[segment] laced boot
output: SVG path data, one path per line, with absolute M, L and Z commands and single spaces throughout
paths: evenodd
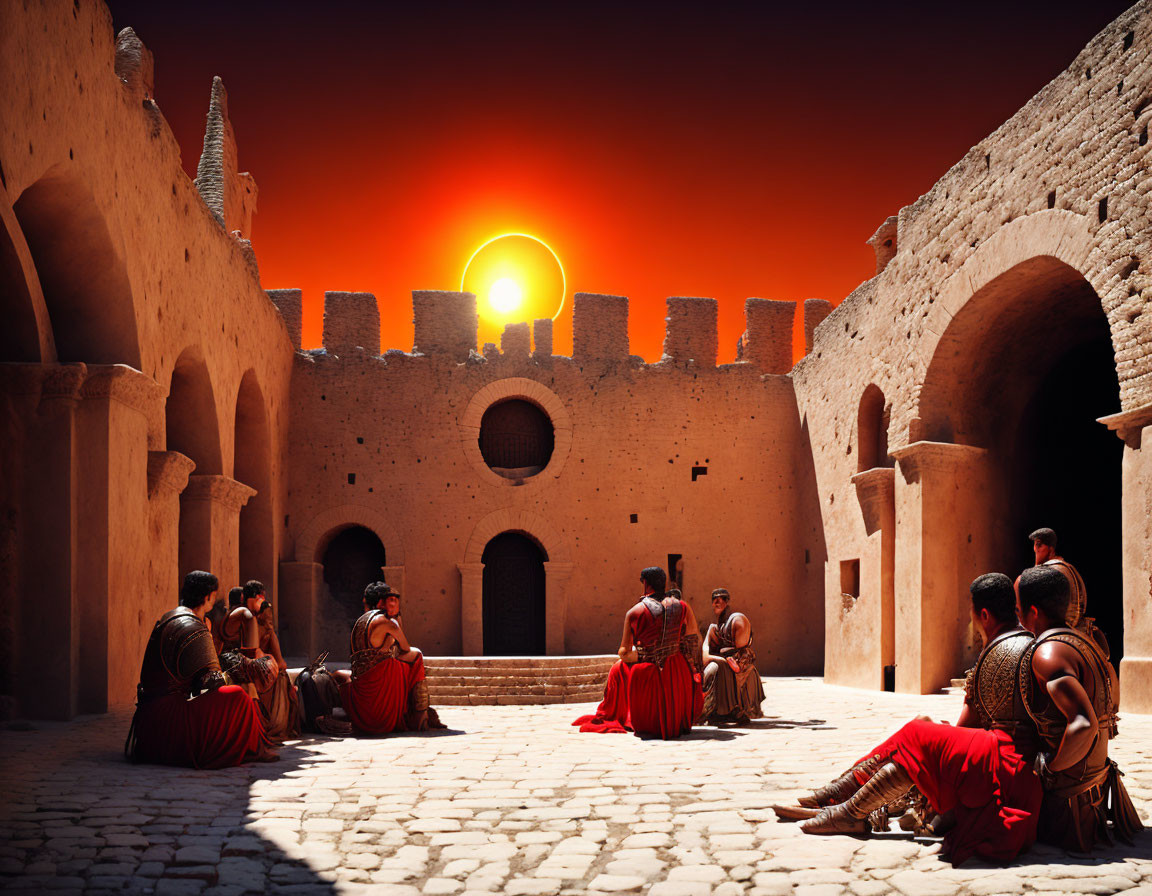
M 852 795 L 846 802 L 825 808 L 815 817 L 800 823 L 801 830 L 808 834 L 867 833 L 870 829 L 868 818 L 869 814 L 903 797 L 912 786 L 912 780 L 906 771 L 891 761 L 883 763 L 873 776 Z
M 858 773 L 864 778 L 870 777 L 882 764 L 881 757 L 873 756 L 855 765 L 829 784 L 816 790 L 812 795 L 800 798 L 798 802 L 800 806 L 810 808 L 821 808 L 843 802 L 853 795 L 861 786 L 856 779 Z

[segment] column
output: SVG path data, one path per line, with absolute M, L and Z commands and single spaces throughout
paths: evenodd
M 279 563 L 279 588 L 276 612 L 278 633 L 284 655 L 302 656 L 311 661 L 321 648 L 316 642 L 318 598 L 323 588 L 323 565 L 315 562 L 286 562 Z
M 876 594 L 879 598 L 877 626 L 879 656 L 876 668 L 867 670 L 867 677 L 874 678 L 877 687 L 883 688 L 883 667 L 895 664 L 895 537 L 896 533 L 895 494 L 895 470 L 889 466 L 862 471 L 851 478 L 856 489 L 869 542 L 879 541 L 878 549 L 861 558 L 861 580 L 868 583 L 868 587 L 861 586 L 861 595 Z
M 182 576 L 192 569 L 203 569 L 216 574 L 224 591 L 238 583 L 239 570 L 238 553 L 240 509 L 255 492 L 252 488 L 229 477 L 215 474 L 194 474 L 189 477 L 188 485 L 181 497 L 181 513 L 179 555 Z
M 461 576 L 461 639 L 463 656 L 482 656 L 484 652 L 483 611 L 483 563 L 461 563 L 457 565 Z
M 546 615 L 546 655 L 566 655 L 567 583 L 575 567 L 575 563 L 545 561 Z
M 895 645 L 896 691 L 904 693 L 933 693 L 964 671 L 970 608 L 967 586 L 975 575 L 970 550 L 960 548 L 971 537 L 987 540 L 987 508 L 990 502 L 985 449 L 971 446 L 921 441 L 891 452 L 898 464 L 894 493 L 895 515 L 894 629 L 902 634 Z

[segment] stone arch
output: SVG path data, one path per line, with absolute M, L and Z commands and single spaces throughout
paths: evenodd
M 911 665 L 921 676 L 911 689 L 933 689 L 963 668 L 973 649 L 965 587 L 977 575 L 990 570 L 1017 571 L 1033 563 L 1026 533 L 1045 524 L 1054 527 L 1089 584 L 1089 612 L 1101 622 L 1118 655 L 1122 650 L 1123 610 L 1116 596 L 1121 593 L 1121 443 L 1096 420 L 1120 409 L 1114 326 L 1105 313 L 1102 285 L 1091 281 L 1100 253 L 1084 217 L 1054 209 L 1011 222 L 986 241 L 949 281 L 925 322 L 924 363 L 912 443 L 893 451 L 901 467 L 896 479 L 896 503 L 904 518 L 917 520 L 897 541 L 897 582 L 915 582 L 908 594 L 897 593 L 897 607 L 918 605 L 920 617 L 937 621 L 917 660 L 897 657 L 898 671 Z
M 342 530 L 354 526 L 361 526 L 374 532 L 385 546 L 390 566 L 404 566 L 404 552 L 402 539 L 387 517 L 373 508 L 356 504 L 346 504 L 319 513 L 305 526 L 296 540 L 295 556 L 298 562 L 320 563 L 325 549 L 332 538 Z
M 890 408 L 886 403 L 884 394 L 876 384 L 869 384 L 862 394 L 859 407 L 857 426 L 857 444 L 858 472 L 889 466 L 893 463 L 888 452 L 888 435 Z
M 233 477 L 256 491 L 241 509 L 239 519 L 238 563 L 241 580 L 258 579 L 266 584 L 270 595 L 274 594 L 276 564 L 271 465 L 272 449 L 266 402 L 255 371 L 250 368 L 244 375 L 237 393 L 235 409 Z
M 214 387 L 202 350 L 197 346 L 190 346 L 179 355 L 172 371 L 165 410 L 166 450 L 179 452 L 189 457 L 196 463 L 195 475 L 209 474 L 220 475 L 223 471 L 221 444 Z
M 511 508 L 492 512 L 477 523 L 466 545 L 463 563 L 480 563 L 486 546 L 492 538 L 505 532 L 516 532 L 526 535 L 540 546 L 548 562 L 571 562 L 571 556 L 566 541 L 556 528 L 545 518 L 531 511 Z
M 491 484 L 507 487 L 528 486 L 560 476 L 571 450 L 573 433 L 571 416 L 563 402 L 555 392 L 537 381 L 523 377 L 513 377 L 494 381 L 481 388 L 472 398 L 461 415 L 458 426 L 461 446 L 470 465 L 481 479 Z M 551 456 L 542 470 L 536 475 L 523 479 L 509 479 L 498 474 L 488 467 L 480 450 L 479 443 L 481 424 L 485 411 L 495 404 L 510 399 L 521 399 L 536 405 L 549 417 L 554 429 L 554 442 Z
M 106 221 L 87 185 L 64 164 L 56 165 L 23 192 L 13 207 L 36 269 L 47 312 L 51 319 L 57 360 L 105 364 L 123 363 L 140 370 L 141 352 L 133 295 L 122 251 L 116 245 Z
M 0 184 L 0 317 L 5 323 L 0 329 L 0 362 L 51 362 L 57 360 L 50 319 L 31 252 L 4 188 Z

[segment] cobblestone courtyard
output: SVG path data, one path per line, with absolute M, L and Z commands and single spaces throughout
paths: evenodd
M 3 803 L 0 813 L 0 886 L 12 892 L 151 892 L 168 896 L 258 893 L 514 894 L 608 892 L 679 896 L 880 894 L 1111 893 L 1152 894 L 1152 834 L 1146 831 L 1134 847 L 1119 847 L 1085 858 L 1039 846 L 1006 870 L 973 863 L 955 870 L 935 856 L 938 847 L 896 839 L 811 838 L 775 820 L 767 805 L 824 781 L 899 723 L 920 712 L 952 721 L 960 708 L 958 697 L 916 697 L 844 690 L 809 679 L 767 679 L 766 718 L 746 729 L 699 729 L 677 742 L 643 741 L 632 736 L 581 734 L 568 723 L 592 705 L 445 707 L 449 733 L 370 740 L 304 739 L 285 746 L 281 763 L 210 772 L 127 765 L 120 752 L 129 721 L 127 712 L 1 733 Z M 1152 808 L 1152 716 L 1127 716 L 1114 747 L 1133 798 L 1146 821 Z

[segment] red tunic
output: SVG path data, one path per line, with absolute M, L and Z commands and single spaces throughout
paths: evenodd
M 390 657 L 381 660 L 367 672 L 354 678 L 350 683 L 341 685 L 342 704 L 355 730 L 360 734 L 379 735 L 407 730 L 406 717 L 411 689 L 417 683 L 425 679 L 425 671 L 422 655 L 410 663 Z
M 190 700 L 180 693 L 170 694 L 139 704 L 134 722 L 136 761 L 208 769 L 224 768 L 241 764 L 246 755 L 258 751 L 265 740 L 263 723 L 256 704 L 240 686 L 228 685 L 204 693 Z
M 974 855 L 996 863 L 1009 862 L 1035 842 L 1043 789 L 1030 764 L 1021 755 L 1005 731 L 960 727 L 914 719 L 868 754 L 892 759 L 907 772 L 938 814 L 955 811 L 956 825 L 945 837 L 945 850 L 955 865 Z
M 634 730 L 637 734 L 672 739 L 688 731 L 703 707 L 703 696 L 699 676 L 695 676 L 682 653 L 672 652 L 662 665 L 650 662 L 640 662 L 630 665 L 619 660 L 611 668 L 605 690 L 605 696 L 594 715 L 580 717 L 573 724 L 579 726 L 582 732 L 613 733 Z M 636 645 L 651 645 L 659 640 L 663 622 L 647 610 L 632 622 L 632 633 Z M 683 635 L 686 617 L 682 600 L 679 628 L 673 635 L 677 644 Z

